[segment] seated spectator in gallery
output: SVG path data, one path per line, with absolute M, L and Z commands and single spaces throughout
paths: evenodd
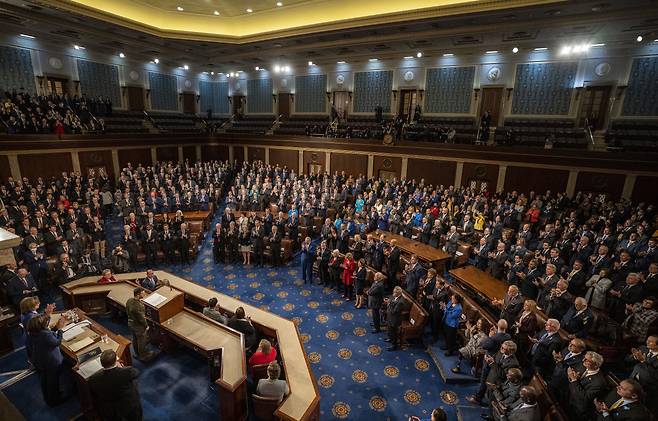
M 245 338 L 245 347 L 248 351 L 253 348 L 256 344 L 257 337 L 256 336 L 256 331 L 249 317 L 245 316 L 245 312 L 243 307 L 238 307 L 235 312 L 234 316 L 229 319 L 227 325 L 232 328 L 244 334 Z
M 103 272 L 102 276 L 98 281 L 99 284 L 104 284 L 117 282 L 117 280 L 110 269 L 105 269 Z
M 268 364 L 276 360 L 277 356 L 277 352 L 276 350 L 267 339 L 261 339 L 257 350 L 249 359 L 249 366 Z
M 225 315 L 221 313 L 221 309 L 218 302 L 218 298 L 213 297 L 208 300 L 207 306 L 203 308 L 203 315 L 223 324 L 227 324 L 228 319 Z
M 256 391 L 257 394 L 264 397 L 273 397 L 278 398 L 280 402 L 284 397 L 290 393 L 289 387 L 286 381 L 279 379 L 281 370 L 279 365 L 275 360 L 269 364 L 267 371 L 268 373 L 268 378 L 259 380 Z

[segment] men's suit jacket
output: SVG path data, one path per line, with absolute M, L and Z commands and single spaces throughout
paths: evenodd
M 577 380 L 569 383 L 569 397 L 572 419 L 589 419 L 594 410 L 593 402 L 595 398 L 601 399 L 606 392 L 608 387 L 605 377 L 602 372 L 597 373 L 589 376 L 582 376 Z
M 387 310 L 387 322 L 389 326 L 396 327 L 401 324 L 401 316 L 404 305 L 406 300 L 401 296 L 396 299 L 392 298 L 388 303 Z
M 382 281 L 375 281 L 367 291 L 368 299 L 368 308 L 373 309 L 379 309 L 383 303 L 384 285 Z
M 117 420 L 128 421 L 138 421 L 142 419 L 142 411 L 139 394 L 137 388 L 137 379 L 139 375 L 139 371 L 133 367 L 113 367 L 115 368 L 101 370 L 90 377 L 88 381 L 95 407 L 101 419 L 105 421 L 113 421 Z
M 516 318 L 520 312 L 523 308 L 523 304 L 525 300 L 521 294 L 517 294 L 514 298 L 510 299 L 508 294 L 504 297 L 503 308 L 499 317 L 506 320 L 509 326 L 513 325 Z
M 494 362 L 490 366 L 490 370 L 487 376 L 486 381 L 488 383 L 499 385 L 504 383 L 506 379 L 506 375 L 507 371 L 511 368 L 519 368 L 519 363 L 515 355 L 505 357 L 502 353 L 499 352 L 494 355 Z
M 502 417 L 502 420 L 507 421 L 541 421 L 541 413 L 538 404 L 530 407 L 521 408 L 522 402 L 519 400 L 512 405 L 512 409 L 507 415 Z
M 532 361 L 534 366 L 542 371 L 543 374 L 550 374 L 553 370 L 555 362 L 552 353 L 555 351 L 559 351 L 562 347 L 562 341 L 558 332 L 555 333 L 543 339 L 541 339 L 546 332 L 544 329 L 536 335 L 536 339 L 540 339 L 536 346 L 532 345 Z
M 637 400 L 628 404 L 619 406 L 616 408 L 608 411 L 609 417 L 604 417 L 601 413 L 597 414 L 597 421 L 613 421 L 611 420 L 620 421 L 642 421 L 651 419 L 647 407 Z M 620 399 L 620 398 L 614 389 L 606 397 L 604 401 L 609 409 Z M 647 399 L 655 399 L 655 396 L 647 395 Z

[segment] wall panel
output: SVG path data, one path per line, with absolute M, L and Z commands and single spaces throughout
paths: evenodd
M 498 165 L 492 164 L 468 163 L 464 163 L 461 182 L 461 186 L 469 186 L 472 181 L 487 181 L 487 191 L 495 191 L 496 189 L 499 168 Z
M 322 165 L 322 171 L 326 171 L 326 164 L 325 160 L 326 154 L 323 152 L 303 151 L 303 168 L 302 172 L 308 175 L 309 171 L 309 164 Z
M 228 101 L 229 89 L 228 82 L 217 82 L 199 81 L 200 109 L 200 114 L 207 117 L 207 111 L 210 109 L 213 115 L 225 114 L 229 114 L 229 105 Z
M 578 176 L 575 189 L 576 194 L 580 191 L 586 192 L 603 193 L 608 194 L 609 197 L 616 200 L 621 196 L 625 180 L 625 174 L 610 174 L 594 172 L 582 171 L 578 173 Z
M 161 162 L 164 161 L 169 161 L 178 162 L 178 147 L 160 147 L 156 149 L 157 153 L 157 160 Z
M 327 75 L 323 74 L 321 75 L 313 75 L 297 76 L 295 79 L 295 113 L 322 113 L 326 112 Z
M 176 76 L 151 72 L 149 72 L 149 81 L 151 108 L 154 110 L 159 110 L 178 111 L 177 82 Z
M 19 92 L 24 91 L 31 95 L 36 94 L 36 89 L 33 66 L 30 51 L 25 49 L 0 46 L 0 92 L 13 91 Z
M 256 79 L 247 81 L 247 109 L 248 113 L 256 113 L 273 114 L 273 96 L 272 79 Z
M 628 82 L 628 87 L 625 93 L 623 108 L 623 115 L 630 116 L 658 116 L 658 57 L 634 58 Z
M 442 185 L 446 187 L 453 185 L 455 180 L 456 163 L 453 161 L 441 161 L 417 159 L 409 159 L 407 169 L 407 179 L 410 180 L 414 179 L 418 181 L 424 178 L 425 182 L 435 186 Z
M 286 167 L 299 173 L 299 154 L 297 150 L 290 150 L 276 149 L 270 148 L 269 153 L 269 163 L 272 165 L 278 165 L 281 167 Z
M 115 177 L 112 159 L 112 154 L 110 150 L 99 150 L 95 151 L 82 151 L 78 153 L 79 161 L 82 174 L 87 174 L 89 168 L 104 167 L 106 172 L 110 178 Z
M 240 164 L 245 160 L 244 149 L 243 147 L 239 146 L 235 146 L 233 147 L 234 153 L 234 160 L 238 162 Z
M 378 105 L 382 107 L 384 113 L 391 113 L 391 97 L 393 78 L 393 71 L 371 71 L 369 72 L 358 72 L 354 73 L 354 89 L 353 112 L 358 113 L 374 113 L 375 109 Z
M 248 161 L 252 162 L 255 161 L 265 161 L 265 148 L 259 147 L 249 147 L 248 150 Z
M 558 192 L 565 192 L 569 174 L 567 170 L 554 170 L 526 167 L 521 167 L 509 166 L 506 171 L 504 187 L 504 191 L 511 191 L 516 190 L 526 194 L 532 191 L 538 193 L 542 193 L 550 189 L 554 194 Z
M 658 204 L 658 177 L 642 176 L 637 176 L 632 195 L 632 200 L 637 203 L 642 202 L 653 204 Z
M 72 158 L 70 152 L 30 154 L 18 155 L 18 160 L 21 173 L 22 176 L 34 179 L 41 176 L 45 179 L 52 177 L 59 177 L 63 171 L 69 172 L 73 171 Z
M 118 150 L 118 154 L 119 166 L 120 170 L 127 166 L 127 163 L 130 162 L 134 168 L 139 162 L 144 166 L 148 166 L 152 165 L 151 154 L 150 148 L 146 148 L 144 149 L 122 149 Z
M 7 156 L 5 155 L 0 155 L 0 182 L 4 183 L 11 175 L 11 171 L 9 165 L 9 160 Z
M 77 64 L 81 92 L 89 98 L 97 99 L 99 97 L 110 98 L 114 108 L 121 107 L 121 98 L 119 76 L 119 69 L 117 66 L 78 59 Z
M 205 161 L 215 161 L 213 160 L 223 161 L 228 160 L 229 156 L 229 151 L 228 146 L 220 145 L 203 145 L 202 148 L 202 159 Z
M 471 100 L 471 96 L 473 92 L 475 73 L 475 67 L 471 66 L 467 67 L 455 67 L 428 69 L 427 74 L 425 105 L 425 113 L 461 113 L 466 114 L 470 113 Z
M 531 115 L 568 115 L 570 103 L 579 62 L 563 62 L 561 63 L 541 63 L 521 64 L 517 65 L 512 106 L 512 114 Z
M 393 157 L 373 156 L 373 177 L 380 177 L 380 171 L 387 172 L 395 172 L 395 177 L 399 180 L 401 176 L 402 159 L 398 157 Z
M 361 175 L 366 175 L 368 167 L 368 159 L 367 155 L 361 155 L 338 153 L 331 153 L 331 172 L 332 174 L 336 172 L 341 173 L 343 170 L 348 176 L 351 175 L 355 177 Z

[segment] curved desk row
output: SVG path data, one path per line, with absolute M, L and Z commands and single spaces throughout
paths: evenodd
M 279 353 L 291 392 L 282 402 L 274 414 L 282 420 L 297 421 L 314 421 L 319 419 L 319 391 L 295 324 L 289 320 L 221 293 L 207 288 L 164 271 L 154 271 L 160 280 L 167 279 L 172 288 L 184 294 L 185 304 L 195 308 L 205 305 L 212 296 L 218 299 L 221 307 L 232 315 L 238 307 L 243 307 L 257 328 L 267 335 L 275 337 L 278 343 Z M 228 370 L 244 367 L 244 346 L 242 345 L 239 353 L 231 348 L 222 345 L 221 339 L 207 337 L 201 334 L 205 323 L 219 326 L 227 332 L 236 332 L 186 308 L 184 313 L 179 313 L 161 321 L 160 327 L 196 348 L 210 346 L 218 349 L 223 347 L 221 369 L 221 374 L 217 381 L 221 389 L 230 389 L 236 386 L 235 380 L 239 383 L 243 375 L 246 379 L 246 369 L 236 377 Z M 126 301 L 133 296 L 134 285 L 131 281 L 143 277 L 143 273 L 126 273 L 115 275 L 120 282 L 112 284 L 96 284 L 98 277 L 87 277 L 67 283 L 62 286 L 65 303 L 68 309 L 77 306 L 85 309 L 85 304 L 103 311 L 99 298 L 121 308 L 125 308 Z M 240 363 L 232 360 L 240 357 Z M 169 290 L 165 287 L 160 289 Z

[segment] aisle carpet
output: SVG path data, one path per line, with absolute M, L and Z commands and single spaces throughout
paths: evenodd
M 214 264 L 212 257 L 212 240 L 207 236 L 195 263 L 189 266 L 173 265 L 159 267 L 205 286 L 293 320 L 298 328 L 320 390 L 321 419 L 380 420 L 406 420 L 411 414 L 426 418 L 436 406 L 443 406 L 451 420 L 460 419 L 466 421 L 478 419 L 481 409 L 470 407 L 464 397 L 474 392 L 476 384 L 444 384 L 435 361 L 421 343 L 404 351 L 388 352 L 384 333 L 372 335 L 368 310 L 355 308 L 334 291 L 317 285 L 304 285 L 300 277 L 298 256 L 286 267 L 276 269 Z M 216 393 L 207 378 L 207 364 L 192 352 L 180 349 L 173 355 L 162 355 L 156 363 L 146 366 L 136 363 L 143 372 L 139 382 L 146 420 L 193 420 L 216 419 L 217 410 Z M 32 375 L 3 391 L 28 419 L 69 419 L 79 411 L 79 405 L 70 401 L 53 416 L 46 416 L 36 376 Z M 0 371 L 10 371 L 8 360 L 21 359 L 18 352 L 0 360 Z M 100 319 L 100 323 L 127 335 L 127 326 Z

